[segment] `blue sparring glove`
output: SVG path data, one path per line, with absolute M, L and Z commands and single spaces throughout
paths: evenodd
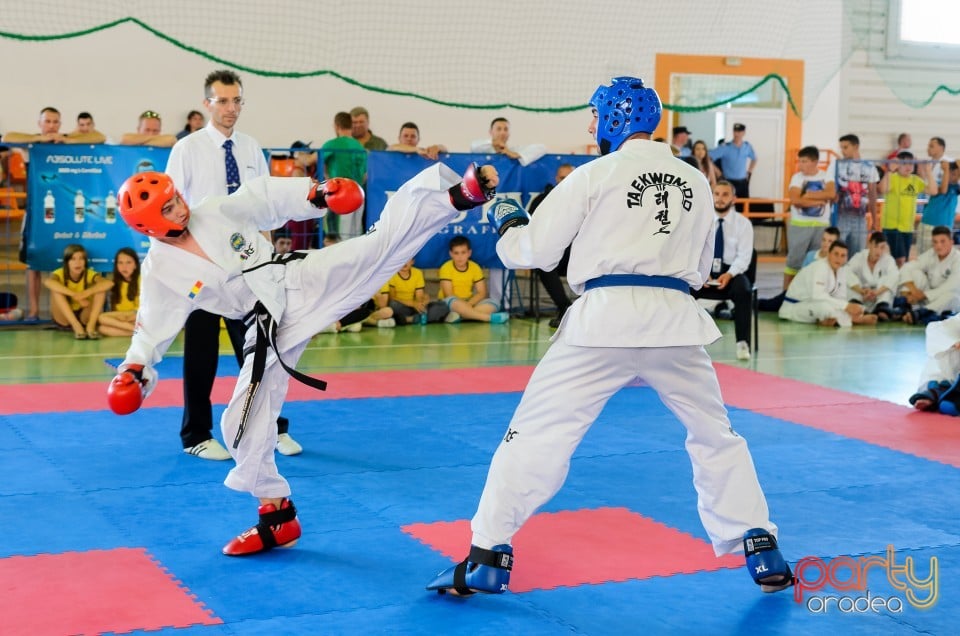
M 501 199 L 494 203 L 487 211 L 488 217 L 491 223 L 497 230 L 501 237 L 509 228 L 524 226 L 528 224 L 530 220 L 530 216 L 523 208 L 520 203 L 512 199 Z

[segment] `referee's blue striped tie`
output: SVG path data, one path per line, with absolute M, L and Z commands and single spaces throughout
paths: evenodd
M 222 144 L 225 151 L 226 183 L 228 195 L 233 193 L 240 187 L 240 179 L 238 166 L 232 151 L 234 142 L 228 139 Z

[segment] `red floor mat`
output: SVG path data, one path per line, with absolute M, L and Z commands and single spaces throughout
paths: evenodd
M 708 543 L 624 508 L 601 508 L 538 514 L 531 518 L 517 534 L 513 543 L 516 561 L 511 575 L 510 590 L 516 592 L 638 579 L 745 566 L 741 554 L 717 558 Z M 471 534 L 469 520 L 451 522 L 420 523 L 404 526 L 402 530 L 454 561 L 459 561 L 468 553 Z M 603 528 L 603 541 L 597 541 L 598 528 Z
M 7 634 L 29 634 L 33 636 L 112 632 L 116 633 L 195 625 L 211 625 L 223 623 L 200 604 L 141 548 L 119 548 L 118 549 L 0 558 L 0 632 Z

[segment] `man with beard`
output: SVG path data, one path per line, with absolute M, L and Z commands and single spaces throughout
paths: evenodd
M 709 278 L 702 288 L 692 292 L 695 298 L 726 301 L 731 299 L 734 304 L 733 317 L 735 323 L 736 355 L 738 360 L 749 360 L 751 356 L 750 345 L 750 334 L 752 283 L 746 275 L 751 263 L 753 252 L 753 226 L 748 219 L 735 211 L 734 206 L 736 198 L 733 185 L 729 181 L 721 180 L 713 187 L 714 208 L 716 212 L 714 255 Z

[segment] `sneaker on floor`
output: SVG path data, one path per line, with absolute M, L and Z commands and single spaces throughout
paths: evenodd
M 452 311 L 447 314 L 448 315 L 444 318 L 444 322 L 449 323 L 458 323 L 461 321 L 461 317 L 459 313 Z
M 391 317 L 386 319 L 381 319 L 377 321 L 377 327 L 382 328 L 393 328 L 397 325 L 395 319 Z
M 510 318 L 510 314 L 506 312 L 498 312 L 490 315 L 490 324 L 502 324 L 508 322 Z
M 363 326 L 362 322 L 358 322 L 342 327 L 340 331 L 344 331 L 352 333 L 357 333 L 361 331 Z
M 283 455 L 288 456 L 296 455 L 302 453 L 303 449 L 301 445 L 294 440 L 288 433 L 283 433 L 278 435 L 276 447 L 277 452 Z
M 191 447 L 184 448 L 185 453 L 196 456 L 203 459 L 220 461 L 232 459 L 230 453 L 215 439 L 211 438 Z
M 745 341 L 738 341 L 736 344 L 736 358 L 739 360 L 750 360 L 751 356 L 750 345 Z

